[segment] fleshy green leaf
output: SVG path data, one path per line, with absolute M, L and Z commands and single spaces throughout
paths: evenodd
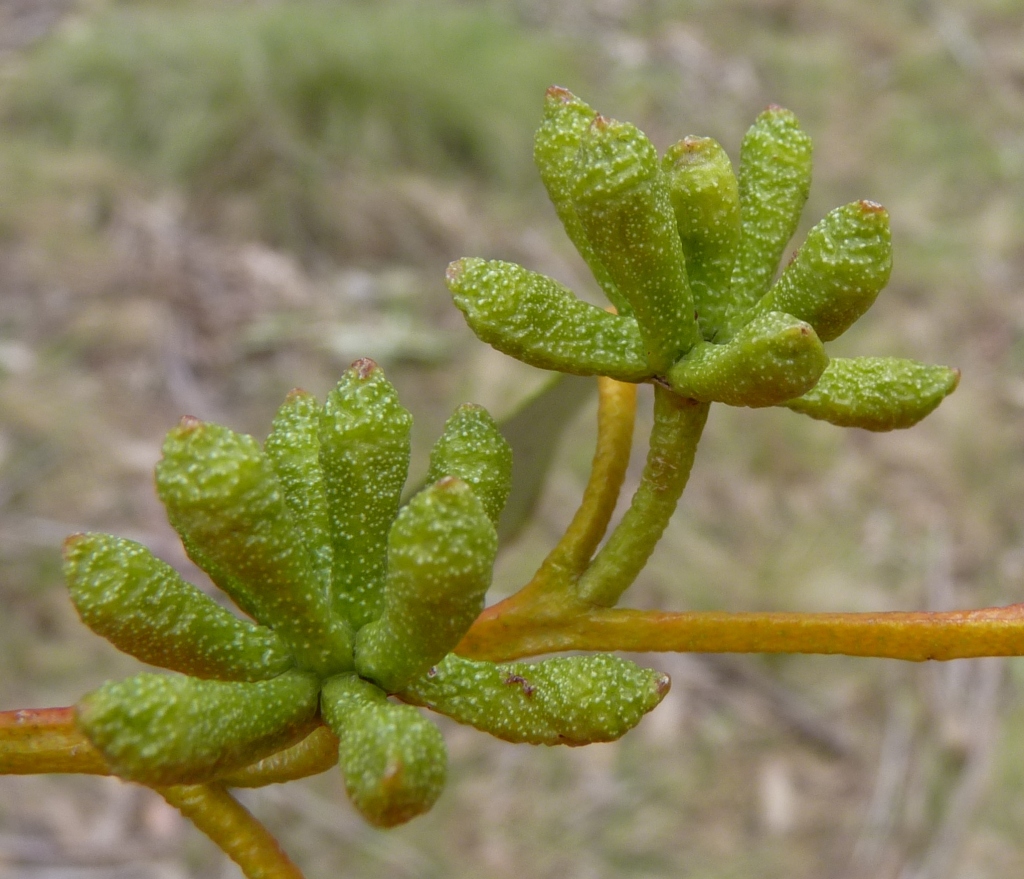
M 153 556 L 147 548 L 135 542 L 104 534 L 92 533 L 69 536 L 64 545 L 64 569 L 72 601 L 86 625 L 121 650 L 149 664 L 203 678 L 252 682 L 273 677 L 293 666 L 293 660 L 279 637 L 270 629 L 239 619 L 181 578 L 173 568 Z
M 374 681 L 387 691 L 393 693 L 438 661 L 456 645 L 483 608 L 484 595 L 489 585 L 497 546 L 497 536 L 481 502 L 466 483 L 453 477 L 447 477 L 418 493 L 398 514 L 388 540 L 388 574 L 383 616 L 359 630 L 356 643 L 356 668 L 361 675 Z
M 627 314 L 631 309 L 591 246 L 572 202 L 572 195 L 575 183 L 577 157 L 581 141 L 596 115 L 594 110 L 566 89 L 552 85 L 545 95 L 544 118 L 535 135 L 534 144 L 534 160 L 549 196 L 569 237 L 610 300 L 621 314 Z
M 150 785 L 197 783 L 241 767 L 300 740 L 316 726 L 318 682 L 313 674 L 291 671 L 269 680 L 252 683 L 200 680 L 196 678 L 144 673 L 120 682 L 108 682 L 82 699 L 76 707 L 76 719 L 81 728 L 119 776 Z
M 377 364 L 367 358 L 354 362 L 328 396 L 321 421 L 320 453 L 330 514 L 333 549 L 333 607 L 356 629 L 380 615 L 386 572 L 387 534 L 400 506 L 402 488 L 407 476 L 410 453 L 411 414 L 398 402 L 397 393 Z
M 431 809 L 443 789 L 447 768 L 447 751 L 439 729 L 411 706 L 391 703 L 379 688 L 355 675 L 340 675 L 325 681 L 321 698 L 323 719 L 339 738 L 339 760 L 350 800 L 367 821 L 377 827 L 388 828 L 404 823 Z
M 319 432 L 322 407 L 313 394 L 297 389 L 290 392 L 274 419 L 271 432 L 264 445 L 265 452 L 276 474 L 297 527 L 310 554 L 312 562 L 326 593 L 331 585 L 332 551 L 328 510 L 322 471 L 319 458 L 320 447 Z
M 425 706 L 509 742 L 573 746 L 615 740 L 637 724 L 644 715 L 660 703 L 669 688 L 669 676 L 606 653 L 556 658 L 534 663 L 494 663 L 469 660 L 450 654 L 427 674 L 414 680 L 400 695 L 405 700 Z
M 811 324 L 823 342 L 837 338 L 867 311 L 887 282 L 891 271 L 892 259 L 888 214 L 882 206 L 870 201 L 860 201 L 834 209 L 810 231 L 806 240 L 776 283 L 754 309 L 757 314 L 773 311 L 789 313 Z
M 486 409 L 474 404 L 465 404 L 457 408 L 445 424 L 444 431 L 431 450 L 427 482 L 434 483 L 446 476 L 457 477 L 470 486 L 481 501 L 490 520 L 497 527 L 499 516 L 508 498 L 511 489 L 512 455 L 511 447 Z
M 502 352 L 533 366 L 580 375 L 605 375 L 624 381 L 639 381 L 654 374 L 647 363 L 644 345 L 635 318 L 610 313 L 580 299 L 557 281 L 512 263 L 465 258 L 449 264 L 446 279 L 457 307 L 463 312 L 470 327 L 480 339 Z
M 794 234 L 810 188 L 812 143 L 791 111 L 772 105 L 760 114 L 744 138 L 740 151 L 739 190 L 741 217 L 741 242 L 732 280 L 733 314 L 736 319 L 766 292 L 775 274 L 785 247 Z
M 822 344 L 809 324 L 790 315 L 772 312 L 758 317 L 745 326 L 727 344 L 702 343 L 668 372 L 667 380 L 673 391 L 683 396 L 704 402 L 716 401 L 736 406 L 762 407 L 779 404 L 813 387 L 828 363 Z
M 945 397 L 958 387 L 960 370 L 905 359 L 880 357 L 861 357 L 849 359 L 836 358 L 831 361 L 816 385 L 802 396 L 784 403 L 789 409 L 844 427 L 857 427 L 873 431 L 886 431 L 911 427 L 933 411 Z
M 325 674 L 351 668 L 351 635 L 342 620 L 332 615 L 328 600 L 269 462 L 253 437 L 237 434 L 225 427 L 186 418 L 167 436 L 156 472 L 158 491 L 174 527 L 215 566 L 246 589 L 245 602 L 251 605 L 258 621 L 273 628 L 290 648 L 298 666 Z
M 721 146 L 711 138 L 688 137 L 670 147 L 662 159 L 685 259 L 686 269 L 703 338 L 710 340 L 724 323 L 731 310 L 731 279 L 740 237 L 740 213 L 738 185 L 730 160 Z
M 673 208 L 657 152 L 648 139 L 634 126 L 597 116 L 582 141 L 573 202 L 588 239 L 622 295 L 630 302 L 643 338 L 649 366 L 655 374 L 662 374 L 700 339 Z

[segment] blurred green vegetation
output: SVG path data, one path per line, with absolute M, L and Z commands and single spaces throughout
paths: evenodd
M 898 354 L 962 367 L 961 389 L 915 430 L 880 436 L 836 429 L 785 413 L 714 408 L 681 509 L 628 603 L 669 608 L 871 610 L 981 606 L 1024 599 L 1024 54 L 1024 7 L 1007 1 L 511 0 L 504 2 L 135 2 L 35 0 L 66 13 L 52 33 L 0 58 L 0 706 L 66 704 L 103 680 L 134 668 L 78 622 L 59 576 L 57 547 L 65 533 L 94 528 L 140 539 L 195 579 L 154 498 L 151 475 L 162 436 L 184 411 L 262 435 L 286 390 L 298 384 L 322 396 L 356 356 L 378 358 L 416 417 L 417 464 L 451 408 L 469 398 L 502 412 L 544 377 L 484 348 L 466 330 L 442 286 L 444 265 L 463 254 L 516 260 L 594 297 L 595 289 L 557 224 L 530 167 L 530 145 L 546 84 L 560 81 L 609 114 L 637 122 L 663 148 L 686 133 L 715 136 L 735 159 L 744 129 L 767 102 L 791 106 L 815 141 L 815 177 L 804 230 L 835 205 L 866 197 L 885 203 L 893 219 L 895 263 L 891 285 L 834 354 Z M 1005 879 L 1024 870 L 1024 707 L 1021 660 L 918 666 L 832 657 L 662 657 L 651 660 L 674 676 L 667 702 L 620 744 L 568 751 L 510 747 L 448 725 L 453 781 L 434 813 L 386 836 L 361 825 L 348 808 L 337 773 L 250 796 L 310 876 L 589 877 Z M 127 786 L 77 779 L 0 779 L 0 878 L 38 876 L 27 839 L 64 865 L 93 862 L 102 823 L 106 849 L 127 852 L 108 875 L 221 876 L 222 860 L 203 841 L 179 831 Z M 521 585 L 572 514 L 591 454 L 592 408 L 573 423 L 535 520 L 500 563 L 495 595 Z M 125 841 L 138 838 L 158 864 L 148 873 Z
M 8 91 L 4 117 L 11 134 L 25 133 L 62 148 L 99 150 L 208 202 L 239 191 L 259 203 L 259 226 L 276 242 L 301 247 L 309 237 L 330 243 L 330 196 L 345 196 L 330 186 L 342 168 L 381 175 L 399 168 L 475 177 L 510 188 L 532 179 L 529 143 L 537 112 L 537 96 L 553 80 L 571 79 L 577 64 L 553 39 L 525 32 L 508 12 L 492 4 L 438 5 L 420 0 L 384 3 L 297 0 L 286 4 L 181 4 L 116 7 L 78 21 L 40 47 L 17 74 Z

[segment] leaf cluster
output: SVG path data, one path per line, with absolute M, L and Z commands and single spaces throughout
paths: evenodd
M 446 752 L 439 730 L 418 711 L 387 696 L 426 706 L 507 740 L 548 744 L 581 744 L 618 738 L 659 702 L 668 685 L 664 676 L 612 656 L 574 657 L 524 666 L 460 659 L 450 653 L 482 611 L 497 547 L 495 524 L 510 491 L 511 451 L 492 418 L 478 405 L 459 406 L 433 448 L 426 486 L 403 505 L 400 501 L 409 463 L 411 418 L 377 364 L 363 359 L 348 370 L 323 404 L 301 390 L 292 392 L 279 411 L 266 443 L 187 417 L 167 436 L 156 476 L 158 493 L 190 556 L 250 619 L 241 619 L 216 603 L 137 543 L 104 534 L 75 534 L 65 544 L 65 570 L 73 602 L 87 625 L 125 652 L 179 675 L 144 674 L 102 686 L 78 702 L 77 723 L 119 776 L 158 786 L 218 780 L 300 742 L 324 722 L 336 735 L 348 794 L 358 809 L 373 825 L 393 827 L 430 808 L 444 787 Z
M 751 407 L 782 406 L 836 424 L 880 431 L 909 427 L 931 412 L 958 383 L 958 371 L 899 358 L 829 358 L 822 344 L 843 334 L 871 305 L 890 277 L 891 241 L 887 211 L 875 202 L 859 201 L 832 210 L 811 231 L 776 280 L 778 263 L 798 224 L 811 184 L 811 141 L 790 111 L 772 105 L 759 116 L 742 141 L 738 175 L 717 141 L 692 135 L 674 144 L 660 157 L 652 143 L 634 126 L 603 117 L 566 89 L 552 87 L 547 93 L 544 120 L 535 137 L 535 161 L 564 228 L 614 307 L 612 314 L 586 302 L 552 279 L 507 262 L 464 259 L 451 263 L 446 276 L 455 301 L 477 336 L 497 349 L 534 366 L 581 375 L 602 375 L 628 382 L 654 381 L 686 399 Z

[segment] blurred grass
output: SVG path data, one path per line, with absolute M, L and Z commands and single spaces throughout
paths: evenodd
M 135 668 L 78 623 L 57 572 L 57 548 L 64 533 L 93 527 L 139 538 L 192 575 L 152 495 L 151 472 L 163 433 L 185 411 L 262 434 L 285 391 L 297 384 L 322 395 L 355 356 L 377 356 L 416 415 L 417 464 L 453 404 L 472 398 L 501 411 L 539 378 L 474 341 L 451 306 L 441 280 L 446 261 L 467 254 L 516 260 L 593 294 L 529 168 L 530 140 L 548 82 L 566 83 L 604 111 L 639 123 L 662 148 L 687 133 L 714 135 L 734 158 L 747 124 L 769 101 L 791 106 L 815 141 L 815 179 L 803 229 L 835 205 L 865 197 L 883 201 L 893 218 L 895 266 L 889 289 L 833 354 L 898 354 L 962 367 L 960 391 L 914 431 L 878 436 L 832 428 L 787 413 L 714 409 L 682 507 L 629 602 L 642 606 L 835 610 L 981 606 L 1024 598 L 1024 314 L 1020 299 L 1024 266 L 1024 12 L 1016 3 L 769 0 L 454 3 L 91 2 L 49 37 L 0 63 L 0 601 L 0 698 L 4 707 L 67 703 L 100 681 Z M 569 751 L 509 747 L 447 724 L 453 780 L 435 812 L 386 837 L 360 824 L 346 804 L 337 773 L 250 797 L 313 878 L 320 876 L 840 877 L 844 879 L 1004 879 L 1024 870 L 1024 724 L 1021 661 L 920 666 L 832 657 L 750 657 L 734 667 L 695 657 L 652 657 L 676 682 L 666 703 L 620 744 Z M 110 825 L 144 841 L 159 837 L 146 811 L 85 780 L 0 780 L 0 840 L 40 837 L 75 865 L 74 816 L 84 840 Z M 496 593 L 521 584 L 572 514 L 590 455 L 591 409 L 572 426 L 536 519 L 499 567 Z M 161 876 L 220 876 L 221 859 L 188 834 L 186 850 L 158 857 Z M 833 755 L 802 723 L 802 710 L 849 744 Z M 0 865 L 2 878 L 38 876 L 37 865 Z
M 298 0 L 287 4 L 182 4 L 116 8 L 78 21 L 35 51 L 11 82 L 4 114 L 10 133 L 27 133 L 60 147 L 99 150 L 183 189 L 207 203 L 240 191 L 260 206 L 259 226 L 274 240 L 295 247 L 304 239 L 329 237 L 327 197 L 345 197 L 328 184 L 344 167 L 377 174 L 400 168 L 472 176 L 510 188 L 530 179 L 529 136 L 538 114 L 536 96 L 553 80 L 571 79 L 575 64 L 552 40 L 525 33 L 508 13 L 491 3 L 441 6 L 417 0 L 383 3 Z

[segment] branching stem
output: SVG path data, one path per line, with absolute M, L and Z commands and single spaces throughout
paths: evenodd
M 579 582 L 577 592 L 583 602 L 608 607 L 613 606 L 643 568 L 661 537 L 674 511 L 691 472 L 697 446 L 707 418 L 709 404 L 682 398 L 655 384 L 654 420 L 646 464 L 638 488 L 626 513 Z
M 616 505 L 629 461 L 636 414 L 636 386 L 600 376 L 598 383 L 597 441 L 589 478 L 581 503 L 566 531 L 527 584 L 510 597 L 484 611 L 482 617 L 487 618 L 525 608 L 538 625 L 542 617 L 553 614 L 557 618 L 575 606 L 575 585 L 604 535 Z
M 565 533 L 544 561 L 537 576 L 561 576 L 574 580 L 583 574 L 606 531 L 617 502 L 629 463 L 636 412 L 637 386 L 600 376 L 598 380 L 599 402 L 597 440 L 590 474 L 580 506 Z

